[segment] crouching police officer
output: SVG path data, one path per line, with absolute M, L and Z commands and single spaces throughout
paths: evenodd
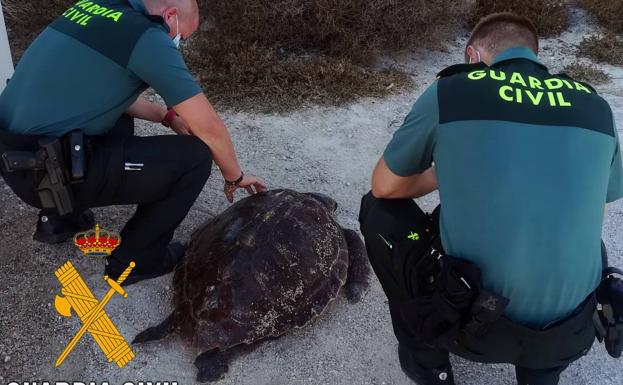
M 372 192 L 363 198 L 360 220 L 371 262 L 389 300 L 392 322 L 399 344 L 399 359 L 404 372 L 419 385 L 454 384 L 448 352 L 476 361 L 514 364 L 519 384 L 542 385 L 557 384 L 561 371 L 588 351 L 595 339 L 596 290 L 602 278 L 601 233 L 605 204 L 623 197 L 623 167 L 613 114 L 607 103 L 588 85 L 562 75 L 552 75 L 537 58 L 538 36 L 530 20 L 506 13 L 490 15 L 476 26 L 466 48 L 466 64 L 454 66 L 441 72 L 437 81 L 421 96 L 389 144 L 372 175 Z M 620 313 L 606 322 L 620 354 L 623 294 L 620 278 L 609 293 Z M 441 206 L 430 216 L 421 211 L 412 198 L 419 198 L 439 188 Z M 614 280 L 611 270 L 604 275 Z
M 106 274 L 115 278 L 134 260 L 137 266 L 125 285 L 171 272 L 185 251 L 180 244 L 169 244 L 176 228 L 186 215 L 209 177 L 214 159 L 225 180 L 225 194 L 231 203 L 235 189 L 243 188 L 252 194 L 266 189 L 259 179 L 242 173 L 228 131 L 189 72 L 178 49 L 180 40 L 187 38 L 199 27 L 198 7 L 195 0 L 80 0 L 43 31 L 24 54 L 0 99 L 0 152 L 3 156 L 2 174 L 7 183 L 20 198 L 30 205 L 41 208 L 35 239 L 49 243 L 63 242 L 76 232 L 94 227 L 94 218 L 88 208 L 124 204 L 138 204 L 136 211 L 121 232 L 123 241 L 107 261 Z M 162 123 L 181 135 L 135 137 L 133 118 Z M 170 107 L 169 111 L 138 96 L 149 86 L 153 87 Z

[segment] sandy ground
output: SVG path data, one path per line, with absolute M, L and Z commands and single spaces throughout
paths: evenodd
M 195 369 L 192 363 L 196 352 L 186 348 L 177 337 L 135 348 L 136 359 L 122 369 L 107 363 L 95 343 L 88 337 L 83 339 L 60 368 L 54 368 L 54 361 L 79 327 L 78 319 L 65 319 L 56 314 L 52 302 L 59 289 L 53 271 L 70 258 L 99 299 L 107 288 L 102 281 L 103 261 L 82 258 L 70 243 L 49 247 L 31 240 L 36 211 L 20 202 L 0 181 L 0 315 L 0 383 L 35 381 L 105 381 L 120 385 L 127 381 L 177 381 L 181 384 L 194 384 Z M 366 99 L 342 108 L 309 107 L 286 115 L 261 115 L 242 113 L 223 113 L 223 117 L 231 130 L 243 168 L 264 178 L 273 187 L 288 187 L 303 191 L 320 191 L 332 196 L 339 202 L 338 220 L 347 227 L 355 228 L 360 196 L 368 190 L 370 172 L 392 133 L 400 124 L 416 98 L 434 78 L 436 71 L 460 61 L 466 32 L 447 44 L 447 52 L 424 52 L 405 54 L 389 59 L 388 63 L 408 69 L 417 80 L 418 88 L 409 93 L 384 99 Z M 221 384 L 283 385 L 288 384 L 409 384 L 399 367 L 385 299 L 377 280 L 373 279 L 370 291 L 361 303 L 352 306 L 340 299 L 311 326 L 264 345 L 235 362 Z M 128 299 L 114 298 L 106 309 L 122 334 L 130 340 L 141 330 L 165 317 L 170 311 L 170 276 L 130 286 Z M 586 384 L 619 385 L 623 383 L 622 364 L 608 357 L 602 345 L 596 345 L 592 351 L 563 374 L 561 384 L 576 385 Z M 544 42 L 541 58 L 556 71 L 577 55 L 575 47 L 583 37 L 594 30 L 583 11 L 574 11 L 573 28 L 558 37 Z M 221 179 L 215 176 L 210 182 L 177 232 L 177 238 L 185 240 L 196 226 L 228 206 L 221 192 Z M 453 358 L 458 384 L 514 384 L 513 368 L 506 365 L 480 365 Z M 613 263 L 623 267 L 623 202 L 611 207 L 605 223 L 604 235 Z M 605 65 L 604 69 L 614 78 L 612 82 L 598 89 L 611 104 L 619 124 L 623 126 L 623 69 Z M 103 227 L 119 230 L 132 212 L 132 206 L 96 209 L 98 221 Z M 139 124 L 140 135 L 165 134 L 164 129 L 153 125 Z M 420 200 L 420 204 L 431 210 L 439 199 L 434 195 Z

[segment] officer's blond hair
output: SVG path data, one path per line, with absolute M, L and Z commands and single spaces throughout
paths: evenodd
M 507 12 L 502 13 L 495 13 L 487 16 L 480 20 L 473 30 L 466 47 L 473 45 L 477 45 L 481 47 L 494 57 L 498 54 L 509 48 L 520 45 L 526 46 L 538 54 L 539 48 L 538 33 L 534 24 L 528 18 Z

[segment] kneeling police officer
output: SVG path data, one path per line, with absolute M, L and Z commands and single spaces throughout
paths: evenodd
M 74 233 L 94 227 L 93 213 L 88 208 L 112 205 L 138 204 L 136 211 L 121 232 L 123 241 L 107 261 L 106 274 L 116 279 L 133 259 L 137 266 L 125 285 L 171 272 L 185 251 L 179 243 L 170 244 L 174 231 L 189 211 L 210 175 L 213 160 L 218 165 L 225 180 L 225 194 L 231 203 L 235 189 L 243 188 L 252 193 L 264 191 L 266 186 L 258 179 L 243 173 L 238 163 L 229 133 L 189 72 L 179 50 L 179 42 L 195 32 L 199 24 L 199 10 L 195 0 L 80 0 L 43 31 L 25 52 L 5 90 L 0 96 L 0 147 L 2 176 L 16 194 L 28 204 L 42 209 L 34 238 L 47 243 L 63 242 Z M 134 137 L 134 118 L 163 123 L 180 135 Z M 165 99 L 168 110 L 141 97 L 149 85 Z
M 557 385 L 561 371 L 590 350 L 598 330 L 612 356 L 620 356 L 623 326 L 623 285 L 615 270 L 604 270 L 607 259 L 600 243 L 605 204 L 623 197 L 623 167 L 615 122 L 609 105 L 588 85 L 562 75 L 552 75 L 538 59 L 538 35 L 531 21 L 508 13 L 486 17 L 474 29 L 465 52 L 467 64 L 453 66 L 441 72 L 436 82 L 420 97 L 386 149 L 372 176 L 372 192 L 364 197 L 359 218 L 371 262 L 388 298 L 401 366 L 409 377 L 420 385 L 455 384 L 448 352 L 479 362 L 514 363 L 519 385 Z M 424 213 L 413 200 L 439 189 L 441 206 L 430 215 Z

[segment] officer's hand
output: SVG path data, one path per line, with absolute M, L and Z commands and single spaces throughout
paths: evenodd
M 171 129 L 175 132 L 180 135 L 192 135 L 192 133 L 189 128 L 185 121 L 180 117 L 179 116 L 175 116 L 172 121 L 171 124 Z
M 239 189 L 243 188 L 251 195 L 267 191 L 267 187 L 265 183 L 260 179 L 252 175 L 244 175 L 244 176 L 241 182 L 234 186 L 225 185 L 224 192 L 229 202 L 233 203 L 234 196 L 234 192 Z

